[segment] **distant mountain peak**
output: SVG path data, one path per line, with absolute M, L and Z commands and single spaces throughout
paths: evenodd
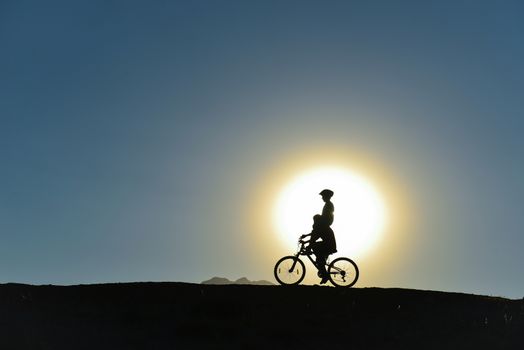
M 226 278 L 220 277 L 212 277 L 211 279 L 201 282 L 201 284 L 215 284 L 219 285 L 226 284 L 231 284 L 232 282 Z
M 233 282 L 236 284 L 249 284 L 252 282 L 250 281 L 245 277 L 242 277 Z
M 202 284 L 219 285 L 230 285 L 234 284 L 239 285 L 273 285 L 275 284 L 266 280 L 262 280 L 252 281 L 245 277 L 242 277 L 234 281 L 232 281 L 226 278 L 222 277 L 216 277 L 216 276 L 204 281 L 200 283 Z

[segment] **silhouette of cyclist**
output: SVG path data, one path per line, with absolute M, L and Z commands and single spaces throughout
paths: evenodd
M 319 276 L 321 280 L 320 284 L 325 284 L 328 280 L 328 274 L 325 268 L 326 261 L 329 255 L 336 252 L 336 242 L 333 230 L 330 227 L 334 219 L 334 205 L 330 200 L 334 193 L 331 190 L 325 189 L 320 194 L 325 203 L 322 211 L 322 215 L 315 215 L 313 218 L 314 222 L 312 231 L 310 234 L 302 235 L 301 238 L 310 237 L 308 248 L 312 250 L 316 257 L 316 264 L 319 271 Z

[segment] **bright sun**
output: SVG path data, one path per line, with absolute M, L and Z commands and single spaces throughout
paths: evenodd
M 337 242 L 337 248 L 339 253 L 355 258 L 365 255 L 379 240 L 386 226 L 387 216 L 385 204 L 379 193 L 368 180 L 351 171 L 336 167 L 311 169 L 292 180 L 280 193 L 274 206 L 273 221 L 281 238 L 289 247 L 294 248 L 300 235 L 311 231 L 312 219 L 313 215 L 321 212 L 324 203 L 318 193 L 325 188 L 333 190 L 334 194 L 332 201 L 335 207 L 334 222 L 332 226 Z

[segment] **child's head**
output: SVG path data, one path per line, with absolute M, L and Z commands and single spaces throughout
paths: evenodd
M 320 224 L 322 220 L 322 216 L 319 214 L 317 214 L 313 216 L 314 225 L 315 224 Z

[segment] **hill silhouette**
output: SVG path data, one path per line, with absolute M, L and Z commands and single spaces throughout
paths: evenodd
M 251 281 L 245 277 L 240 278 L 234 281 L 232 281 L 226 278 L 222 277 L 214 277 L 210 279 L 202 282 L 200 283 L 202 284 L 223 285 L 237 284 L 244 285 L 274 285 L 274 283 L 264 280 Z
M 189 349 L 202 348 L 225 349 L 315 349 L 320 347 L 338 349 L 524 349 L 524 302 L 495 297 L 405 289 L 355 288 L 347 289 L 312 286 L 293 286 L 213 285 L 178 283 L 123 283 L 111 284 L 67 286 L 36 286 L 17 284 L 0 284 L 0 349 Z

